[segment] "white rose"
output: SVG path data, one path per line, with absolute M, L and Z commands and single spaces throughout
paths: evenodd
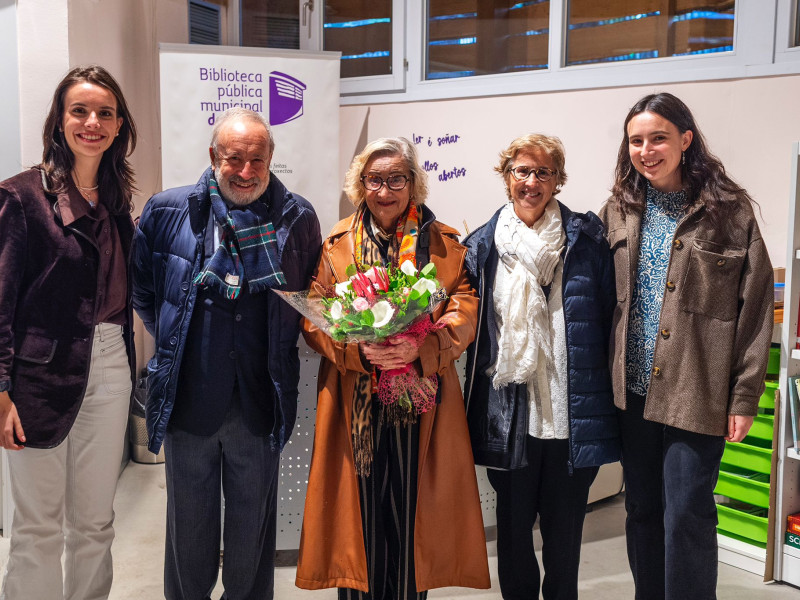
M 417 274 L 417 270 L 412 260 L 406 260 L 401 264 L 400 269 L 403 273 L 409 276 L 413 276 Z
M 341 303 L 337 300 L 338 301 L 334 301 L 329 310 L 330 312 L 330 316 L 335 320 L 340 320 L 343 316 L 343 307 Z

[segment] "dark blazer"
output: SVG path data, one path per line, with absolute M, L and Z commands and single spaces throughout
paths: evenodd
M 54 194 L 45 191 L 40 169 L 33 168 L 0 183 L 0 383 L 11 383 L 10 396 L 15 404 L 27 439 L 25 446 L 36 448 L 54 447 L 63 441 L 75 420 L 84 396 L 88 375 L 96 314 L 99 257 L 87 219 L 80 219 L 65 227 L 60 216 L 61 210 L 78 191 L 73 185 L 65 192 Z M 116 222 L 126 261 L 129 257 L 134 226 L 129 215 L 111 216 Z M 124 332 L 133 379 L 135 354 L 133 349 L 132 318 L 129 300 Z
M 132 266 L 134 281 L 133 304 L 149 332 L 155 337 L 156 351 L 148 366 L 149 395 L 146 407 L 146 416 L 150 450 L 156 454 L 160 449 L 173 408 L 187 336 L 199 289 L 192 282 L 201 268 L 211 206 L 208 186 L 211 169 L 207 169 L 196 185 L 170 189 L 153 196 L 145 206 L 135 236 Z M 321 248 L 320 226 L 314 209 L 307 200 L 288 191 L 275 175 L 271 173 L 270 184 L 261 200 L 267 204 L 269 217 L 275 228 L 280 263 L 287 282 L 281 289 L 302 290 L 307 288 Z M 276 294 L 269 292 L 267 296 L 269 350 L 266 368 L 275 390 L 274 426 L 270 436 L 275 447 L 282 450 L 295 424 L 300 366 L 297 345 L 300 328 L 300 315 Z
M 619 460 L 620 446 L 616 411 L 614 405 L 608 355 L 608 343 L 615 300 L 614 269 L 608 245 L 604 237 L 602 224 L 596 215 L 575 213 L 559 202 L 566 239 L 562 287 L 568 363 L 569 468 L 597 466 Z M 513 460 L 519 454 L 519 443 L 527 433 L 527 393 L 510 394 L 517 399 L 518 406 L 501 406 L 486 371 L 495 362 L 497 353 L 497 327 L 494 318 L 493 289 L 498 259 L 494 238 L 499 209 L 489 222 L 473 232 L 464 242 L 468 249 L 466 265 L 472 284 L 480 296 L 479 322 L 475 342 L 468 347 L 465 394 L 471 439 L 476 463 L 498 468 L 524 466 Z

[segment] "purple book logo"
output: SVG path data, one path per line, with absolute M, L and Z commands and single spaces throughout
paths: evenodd
M 303 115 L 303 93 L 307 86 L 296 78 L 284 73 L 274 71 L 269 74 L 269 120 L 272 125 L 277 125 L 291 121 Z

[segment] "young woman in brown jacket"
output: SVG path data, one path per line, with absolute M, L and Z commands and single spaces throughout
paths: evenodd
M 611 198 L 601 211 L 615 263 L 617 295 L 611 342 L 613 384 L 620 420 L 626 493 L 628 555 L 636 587 L 636 599 L 715 599 L 717 572 L 716 510 L 713 494 L 725 441 L 739 442 L 748 434 L 761 396 L 772 329 L 772 267 L 754 215 L 751 196 L 727 176 L 721 162 L 709 151 L 688 107 L 672 94 L 662 93 L 644 97 L 627 113 Z

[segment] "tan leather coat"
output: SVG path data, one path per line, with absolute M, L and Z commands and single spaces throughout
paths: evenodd
M 434 320 L 446 326 L 428 335 L 419 350 L 423 375 L 440 374 L 441 403 L 420 417 L 417 503 L 414 548 L 418 591 L 447 586 L 490 588 L 490 581 L 481 509 L 460 384 L 454 363 L 475 336 L 478 301 L 464 271 L 465 248 L 453 239 L 457 231 L 434 221 L 430 226 L 430 259 L 437 266 L 437 275 L 450 297 L 433 313 Z M 323 356 L 318 379 L 318 400 L 314 446 L 307 492 L 296 579 L 296 586 L 307 589 L 345 587 L 368 592 L 368 576 L 351 436 L 352 401 L 357 372 L 365 372 L 356 345 L 336 342 L 305 320 L 304 335 L 309 345 Z M 327 285 L 346 280 L 345 270 L 354 258 L 353 217 L 341 221 L 324 242 L 316 279 Z
M 745 205 L 731 216 L 725 232 L 713 227 L 706 215 L 704 204 L 697 202 L 679 222 L 673 238 L 651 376 L 644 411 L 645 419 L 702 434 L 726 435 L 728 415 L 756 415 L 759 398 L 764 389 L 764 380 L 773 325 L 773 273 L 769 257 L 751 206 Z M 611 198 L 600 211 L 615 262 L 617 303 L 612 322 L 611 349 L 615 404 L 623 410 L 626 406 L 626 342 L 631 296 L 635 282 L 641 233 L 641 214 L 624 212 L 618 202 Z

